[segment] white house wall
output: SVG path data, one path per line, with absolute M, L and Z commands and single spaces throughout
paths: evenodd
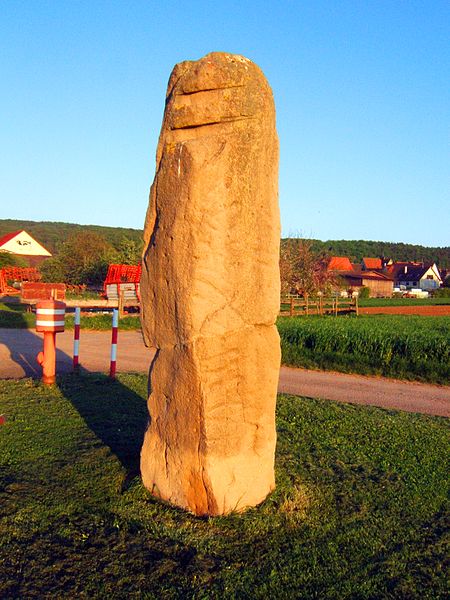
M 0 251 L 2 251 L 18 255 L 31 256 L 44 256 L 48 257 L 52 255 L 26 232 L 22 231 L 6 242 L 0 247 Z
M 436 270 L 435 265 L 431 266 L 423 275 L 419 282 L 419 287 L 423 290 L 431 290 L 436 289 L 440 287 L 441 280 Z M 434 279 L 427 279 L 427 276 L 432 276 Z

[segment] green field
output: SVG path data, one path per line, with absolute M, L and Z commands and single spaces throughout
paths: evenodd
M 6 414 L 6 424 L 0 427 L 0 598 L 240 598 L 369 599 L 392 598 L 436 600 L 447 597 L 445 561 L 449 551 L 446 543 L 449 437 L 445 419 L 280 395 L 277 408 L 276 490 L 262 505 L 243 514 L 217 518 L 197 518 L 154 500 L 141 485 L 138 469 L 139 452 L 146 421 L 146 376 L 126 375 L 114 382 L 102 376 L 63 377 L 55 387 L 28 380 L 0 382 L 0 413 Z
M 277 325 L 280 332 L 283 364 L 299 367 L 329 369 L 366 374 L 373 374 L 447 384 L 450 384 L 450 317 L 431 317 L 384 315 L 372 315 L 355 317 L 283 317 L 278 319 Z

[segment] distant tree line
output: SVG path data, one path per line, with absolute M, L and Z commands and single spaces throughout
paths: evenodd
M 0 237 L 10 232 L 21 230 L 25 230 L 41 244 L 53 254 L 58 253 L 62 245 L 69 237 L 80 234 L 84 232 L 94 233 L 105 239 L 109 244 L 115 248 L 119 246 L 124 238 L 140 244 L 142 240 L 143 231 L 137 229 L 91 225 L 82 225 L 59 222 L 40 222 L 20 220 L 4 220 L 0 219 Z
M 378 257 L 383 256 L 399 261 L 414 261 L 435 262 L 441 268 L 450 268 L 450 247 L 428 247 L 410 244 L 360 240 L 330 240 L 324 241 L 313 239 L 305 240 L 310 244 L 311 250 L 319 255 L 325 253 L 329 255 L 347 256 L 354 262 L 360 262 L 363 257 Z M 124 238 L 141 244 L 143 231 L 139 229 L 100 226 L 94 225 L 82 225 L 59 222 L 41 222 L 20 220 L 0 219 L 0 237 L 13 231 L 24 229 L 53 254 L 58 252 L 60 246 L 69 236 L 83 232 L 95 233 L 101 236 L 116 249 Z M 290 238 L 296 243 L 297 238 Z
M 104 281 L 109 263 L 138 264 L 141 259 L 143 245 L 142 230 L 51 222 L 42 222 L 11 220 L 0 220 L 0 237 L 10 232 L 24 229 L 53 254 L 52 258 L 46 260 L 42 265 L 41 270 L 45 281 L 98 286 Z M 360 262 L 363 257 L 384 257 L 402 261 L 414 261 L 435 262 L 441 268 L 450 268 L 450 247 L 434 248 L 408 244 L 357 240 L 322 241 L 313 239 L 289 238 L 281 240 L 280 263 L 282 291 L 303 294 L 314 294 L 320 291 L 326 293 L 333 284 L 332 276 L 326 270 L 329 256 L 347 256 L 353 262 Z M 0 252 L 0 267 L 12 264 L 19 266 L 25 265 L 22 258 Z
M 376 241 L 354 240 L 333 240 L 323 241 L 310 239 L 311 248 L 314 252 L 321 253 L 325 252 L 333 256 L 347 256 L 353 262 L 361 262 L 363 257 L 384 257 L 392 259 L 395 261 L 413 261 L 434 262 L 441 268 L 450 268 L 450 247 L 427 247 L 419 245 Z

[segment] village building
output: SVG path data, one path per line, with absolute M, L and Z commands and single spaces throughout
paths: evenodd
M 344 272 L 353 270 L 353 265 L 348 257 L 332 256 L 329 260 L 327 268 L 329 272 L 330 271 L 337 272 L 342 271 Z
M 362 264 L 353 264 L 348 257 L 333 257 L 330 258 L 327 269 L 335 274 L 338 288 L 346 288 L 347 293 L 359 293 L 363 287 L 370 289 L 370 297 L 388 297 L 392 296 L 393 290 L 393 280 L 387 274 L 371 269 L 365 268 L 370 264 L 370 261 Z M 381 259 L 379 263 L 381 269 Z
M 430 263 L 398 262 L 391 265 L 387 268 L 388 275 L 393 279 L 395 287 L 406 291 L 415 289 L 419 289 L 423 291 L 432 291 L 440 288 L 443 283 L 438 267 L 435 263 Z
M 349 292 L 356 292 L 360 293 L 361 288 L 368 288 L 370 291 L 370 297 L 391 297 L 393 293 L 393 281 L 385 274 L 370 270 L 361 272 L 351 271 L 339 274 L 339 276 L 344 282 Z
M 393 264 L 393 260 L 383 257 L 363 257 L 360 267 L 363 271 L 372 270 L 379 272 L 388 273 L 388 267 Z
M 373 270 L 382 270 L 383 266 L 382 259 L 380 258 L 376 258 L 366 257 L 362 259 L 361 267 L 362 265 L 362 270 L 366 271 Z
M 364 257 L 360 263 L 351 263 L 348 257 L 342 257 L 332 256 L 328 264 L 328 270 L 333 272 L 341 283 L 341 287 L 346 286 L 350 289 L 358 291 L 362 287 L 368 287 L 372 297 L 378 297 L 391 296 L 394 291 L 401 291 L 410 292 L 415 290 L 425 292 L 429 292 L 440 288 L 444 283 L 436 263 L 410 262 L 394 262 L 383 257 L 378 258 Z
M 52 256 L 51 253 L 38 242 L 29 234 L 24 229 L 7 234 L 0 238 L 0 252 L 3 252 L 18 256 L 25 260 L 30 266 L 36 267 L 44 260 Z
M 444 288 L 445 287 L 450 287 L 450 269 L 440 269 L 440 273 Z

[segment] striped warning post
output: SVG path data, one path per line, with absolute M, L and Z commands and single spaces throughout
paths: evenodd
M 80 328 L 80 317 L 81 311 L 80 307 L 76 307 L 75 310 L 74 333 L 73 357 L 73 370 L 77 370 L 79 366 L 79 350 Z
M 116 372 L 117 347 L 118 335 L 118 317 L 119 313 L 118 309 L 113 309 L 112 330 L 111 353 L 110 367 L 110 371 L 109 375 L 111 378 L 115 378 Z
M 65 303 L 52 300 L 46 300 L 39 302 L 36 306 L 36 331 L 41 332 L 63 332 L 65 323 Z
M 36 331 L 44 333 L 43 350 L 37 354 L 37 362 L 42 366 L 43 372 L 42 380 L 44 384 L 54 384 L 56 380 L 56 333 L 64 331 L 65 317 L 65 303 L 53 300 L 45 300 L 37 303 L 36 308 Z

